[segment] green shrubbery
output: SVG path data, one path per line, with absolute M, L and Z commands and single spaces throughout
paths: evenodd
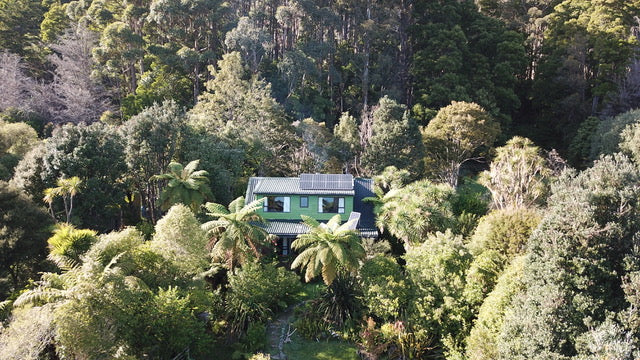
M 388 321 L 399 318 L 408 304 L 410 293 L 410 285 L 406 279 L 400 267 L 394 259 L 383 255 L 378 255 L 364 263 L 360 271 L 360 275 L 362 283 L 364 296 L 363 299 L 369 314 L 381 320 Z
M 301 284 L 296 274 L 285 269 L 271 264 L 248 263 L 235 274 L 229 277 L 229 291 L 226 298 L 226 305 L 232 332 L 239 335 L 252 323 L 264 322 L 268 320 L 274 312 L 280 311 L 295 301 L 295 297 L 301 288 Z
M 237 350 L 232 355 L 233 359 L 249 358 L 253 358 L 252 354 L 264 350 L 267 344 L 267 329 L 264 323 L 260 322 L 250 323 L 247 328 L 246 332 L 234 346 Z
M 534 209 L 522 208 L 517 209 L 510 208 L 501 210 L 496 210 L 481 218 L 475 231 L 469 241 L 468 248 L 474 257 L 468 269 L 465 290 L 465 297 L 474 308 L 480 306 L 487 294 L 491 292 L 498 278 L 509 264 L 512 259 L 526 251 L 529 237 L 540 221 L 539 211 Z
M 330 335 L 329 331 L 331 328 L 330 324 L 324 320 L 320 313 L 316 310 L 315 302 L 307 302 L 302 306 L 295 309 L 296 320 L 293 325 L 297 332 L 303 337 L 310 340 L 314 340 L 328 338 Z

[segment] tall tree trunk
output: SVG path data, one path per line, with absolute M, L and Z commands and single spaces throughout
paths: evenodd
M 410 109 L 412 104 L 412 99 L 410 87 L 409 63 L 412 56 L 412 52 L 409 40 L 408 39 L 408 31 L 411 21 L 411 15 L 413 0 L 401 0 L 400 7 L 401 5 L 399 24 L 399 74 L 400 88 L 401 92 L 404 96 L 404 102 Z
M 200 90 L 199 68 L 199 67 L 198 63 L 194 66 L 193 75 L 193 99 L 194 105 L 197 104 Z
M 70 216 L 72 212 L 73 206 L 73 195 L 70 195 L 70 203 L 69 210 L 67 214 L 67 223 L 70 223 Z
M 65 207 L 66 222 L 69 223 L 69 213 L 68 204 L 67 200 L 66 195 L 63 195 L 64 209 Z
M 128 69 L 129 75 L 129 94 L 134 94 L 137 88 L 137 75 L 136 66 L 135 62 L 131 62 Z
M 370 41 L 369 34 L 363 34 L 364 40 L 364 45 L 363 54 L 364 60 L 362 78 L 362 92 L 363 112 L 366 111 L 368 104 L 369 73 L 370 69 Z M 366 16 L 367 20 L 371 20 L 371 0 L 367 0 Z

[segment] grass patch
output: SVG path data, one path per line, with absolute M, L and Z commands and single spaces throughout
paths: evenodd
M 321 282 L 313 282 L 311 283 L 305 283 L 302 288 L 302 289 L 296 296 L 298 301 L 305 301 L 318 298 L 326 289 L 326 285 Z
M 294 334 L 292 338 L 292 342 L 285 345 L 284 350 L 285 354 L 291 359 L 328 360 L 359 360 L 356 346 L 352 344 L 333 340 L 316 342 L 317 341 L 306 340 L 296 334 Z
M 214 344 L 214 345 L 208 348 L 208 351 L 203 351 L 203 354 L 197 355 L 192 353 L 192 357 L 196 355 L 195 358 L 200 359 L 214 360 L 219 359 L 232 359 L 233 354 L 235 350 L 230 344 L 226 344 L 221 341 Z M 207 352 L 209 356 L 204 356 Z

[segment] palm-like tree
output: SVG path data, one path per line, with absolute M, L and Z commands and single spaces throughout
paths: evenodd
M 389 233 L 403 241 L 406 250 L 411 244 L 420 242 L 424 234 L 424 230 L 427 226 L 427 222 L 425 218 L 419 215 L 423 213 L 418 204 L 409 200 L 410 194 L 400 189 L 392 189 L 392 190 L 373 201 L 374 205 L 374 212 L 376 215 L 376 224 L 381 231 L 387 230 Z
M 239 197 L 230 203 L 228 208 L 216 203 L 206 203 L 207 215 L 217 219 L 202 224 L 202 229 L 206 231 L 210 239 L 209 246 L 213 259 L 225 261 L 231 272 L 237 264 L 242 265 L 252 258 L 259 259 L 261 254 L 259 248 L 263 244 L 276 238 L 268 233 L 263 229 L 255 224 L 264 222 L 264 219 L 255 212 L 262 207 L 264 199 L 260 199 L 245 205 L 245 197 Z
M 152 176 L 150 180 L 155 181 L 164 180 L 168 182 L 160 197 L 160 205 L 163 210 L 167 210 L 173 205 L 177 203 L 182 203 L 190 207 L 193 212 L 197 213 L 201 205 L 205 200 L 212 199 L 213 195 L 208 185 L 209 179 L 207 178 L 208 172 L 204 170 L 195 171 L 199 164 L 199 160 L 193 160 L 185 166 L 176 162 L 171 162 L 168 166 L 169 172 L 164 174 Z
M 450 201 L 454 193 L 453 188 L 445 184 L 434 184 L 427 180 L 421 180 L 399 188 L 392 188 L 386 194 L 376 188 L 376 196 L 363 199 L 373 203 L 377 227 L 383 231 L 387 231 L 392 235 L 403 241 L 406 249 L 422 242 L 428 233 L 444 230 L 452 226 L 453 216 Z
M 308 233 L 299 235 L 292 244 L 292 248 L 296 250 L 305 249 L 296 258 L 292 264 L 292 268 L 305 268 L 305 281 L 309 281 L 321 273 L 324 281 L 327 285 L 331 285 L 340 269 L 350 272 L 357 270 L 360 260 L 364 258 L 365 252 L 358 233 L 350 228 L 354 220 L 340 225 L 340 215 L 333 216 L 326 224 L 322 224 L 310 217 L 302 215 L 303 221 L 310 229 Z
M 58 224 L 52 237 L 48 239 L 49 248 L 50 252 L 47 258 L 52 261 L 62 269 L 67 270 L 78 266 L 82 263 L 81 256 L 88 251 L 91 246 L 97 241 L 97 234 L 95 231 L 86 229 L 77 229 L 69 224 Z
M 49 206 L 49 210 L 55 221 L 55 216 L 52 205 L 55 198 L 62 197 L 64 203 L 66 218 L 66 223 L 70 222 L 71 213 L 73 209 L 73 199 L 80 190 L 82 182 L 79 177 L 75 176 L 70 178 L 61 178 L 57 180 L 57 187 L 45 189 L 43 199 Z

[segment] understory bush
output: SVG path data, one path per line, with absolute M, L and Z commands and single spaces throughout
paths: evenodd
M 256 352 L 264 350 L 267 344 L 267 328 L 265 324 L 261 322 L 257 323 L 253 323 L 249 324 L 246 333 L 239 342 L 234 345 L 236 349 L 232 355 L 233 359 L 243 359 L 252 358 Z
M 296 320 L 293 325 L 297 332 L 303 337 L 310 340 L 317 340 L 329 337 L 331 328 L 329 324 L 323 320 L 322 316 L 315 310 L 315 302 L 309 302 L 295 309 Z
M 230 332 L 236 336 L 240 335 L 252 323 L 263 322 L 269 319 L 273 313 L 278 312 L 294 302 L 296 294 L 301 290 L 301 284 L 296 274 L 282 267 L 277 267 L 273 264 L 247 263 L 240 271 L 229 277 L 229 292 L 227 296 L 227 311 L 230 324 Z
M 391 322 L 385 323 L 378 327 L 375 321 L 370 317 L 366 320 L 366 324 L 359 334 L 358 344 L 360 348 L 360 354 L 362 358 L 367 360 L 390 359 L 424 359 L 431 355 L 437 359 L 440 354 L 434 349 L 432 338 L 423 330 L 412 329 L 408 324 L 402 321 Z
M 363 309 L 362 299 L 363 295 L 362 290 L 355 278 L 345 275 L 339 275 L 327 289 L 325 293 L 315 302 L 316 309 L 323 319 L 331 324 L 341 331 L 353 327 L 354 323 L 359 320 Z
M 377 255 L 364 263 L 360 271 L 360 275 L 363 287 L 364 297 L 364 302 L 368 309 L 369 313 L 379 319 L 386 320 L 397 319 L 406 307 L 410 294 L 410 290 L 408 281 L 402 272 L 396 260 L 389 256 Z
M 294 326 L 301 335 L 307 339 L 316 340 L 340 334 L 347 338 L 355 338 L 357 334 L 357 324 L 363 314 L 364 306 L 361 286 L 355 278 L 344 274 L 339 274 L 329 287 L 317 299 L 309 301 L 303 306 L 296 309 L 296 319 Z

